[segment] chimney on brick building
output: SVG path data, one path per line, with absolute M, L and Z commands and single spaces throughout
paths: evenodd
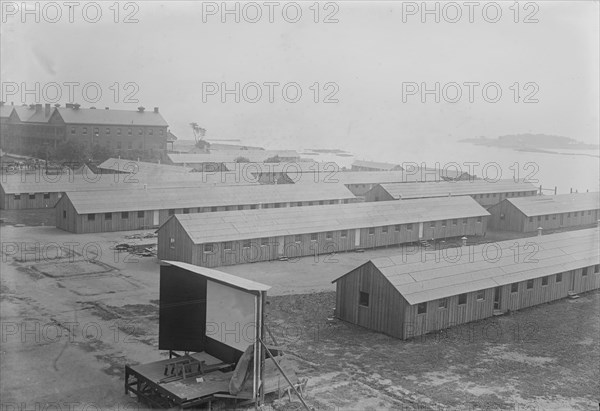
M 46 103 L 45 106 L 45 116 L 48 117 L 49 117 L 51 109 L 51 105 L 48 103 Z
M 158 113 L 159 111 L 159 107 L 154 107 L 154 113 Z
M 145 108 L 146 107 L 141 106 L 139 108 L 138 106 L 138 111 L 140 112 L 144 112 Z
M 41 113 L 42 109 L 42 104 L 38 103 L 39 104 L 35 104 L 35 112 L 37 113 Z

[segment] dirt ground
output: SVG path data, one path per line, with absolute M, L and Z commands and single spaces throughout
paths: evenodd
M 317 409 L 520 409 L 588 409 L 597 407 L 600 356 L 598 348 L 600 292 L 589 293 L 576 300 L 565 300 L 453 329 L 447 333 L 409 341 L 401 341 L 336 320 L 330 320 L 335 306 L 332 280 L 371 258 L 391 254 L 392 248 L 336 255 L 336 260 L 308 257 L 292 262 L 267 262 L 225 267 L 224 271 L 271 285 L 267 316 L 269 327 L 280 345 L 293 356 L 302 376 L 309 377 L 307 401 Z M 137 401 L 124 395 L 123 382 L 124 365 L 154 361 L 166 357 L 157 349 L 158 315 L 158 260 L 154 257 L 137 257 L 113 251 L 111 247 L 126 240 L 127 232 L 86 235 L 73 235 L 49 226 L 30 227 L 2 226 L 2 246 L 0 312 L 2 317 L 1 336 L 0 393 L 3 411 L 15 409 L 65 410 L 78 411 L 94 406 L 101 409 L 137 409 Z M 279 409 L 293 409 L 300 404 L 283 399 L 270 404 Z

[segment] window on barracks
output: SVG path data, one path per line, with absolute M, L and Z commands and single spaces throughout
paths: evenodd
M 44 199 L 48 199 L 50 198 L 50 194 L 48 193 L 44 193 L 43 196 Z
M 21 198 L 20 194 L 14 194 L 14 200 L 20 200 L 20 196 Z
M 591 214 L 591 210 L 587 210 L 589 211 L 587 213 L 589 217 Z
M 261 246 L 267 246 L 269 242 L 269 238 L 262 238 L 261 241 Z
M 63 211 L 63 219 L 66 218 L 67 214 L 67 213 L 64 209 Z
M 29 194 L 29 199 L 31 200 L 35 200 L 35 194 Z
M 348 204 L 349 200 L 348 199 L 344 199 L 343 202 L 343 204 Z
M 401 228 L 401 225 L 395 225 L 395 229 L 394 227 L 395 232 L 400 232 Z
M 87 216 L 87 220 L 90 221 L 95 221 L 95 214 L 88 214 Z
M 519 284 L 517 283 L 512 283 L 511 286 L 511 293 L 516 293 L 518 292 Z
M 317 233 L 311 233 L 311 241 L 317 241 L 318 237 Z
M 326 239 L 330 240 L 333 239 L 333 232 L 329 231 L 330 232 L 326 232 Z
M 342 238 L 347 238 L 348 234 L 348 231 L 346 230 L 342 230 L 340 236 Z
M 127 212 L 122 212 L 121 214 L 121 218 L 124 219 L 128 219 L 129 215 L 129 213 Z
M 169 209 L 168 211 L 168 215 L 171 216 L 175 214 L 175 210 L 173 209 Z
M 244 240 L 243 243 L 242 247 L 245 248 L 250 248 L 251 246 L 251 240 Z
M 549 216 L 547 215 L 545 215 L 545 221 L 548 221 L 549 220 Z
M 369 293 L 364 292 L 360 291 L 359 294 L 359 305 L 361 306 L 368 307 L 369 305 Z
M 477 290 L 476 299 L 479 301 L 481 301 L 485 299 L 485 291 L 483 290 L 479 290 L 478 292 Z
M 452 221 L 452 225 L 455 226 L 458 224 L 458 220 L 457 219 L 453 219 Z
M 72 127 L 71 130 L 71 134 L 76 134 L 75 127 Z
M 568 215 L 565 217 L 570 218 L 570 212 L 566 214 Z
M 468 219 L 466 218 L 464 218 L 462 222 L 463 225 L 467 225 Z
M 552 220 L 556 220 L 557 216 L 556 218 L 556 214 L 553 214 L 552 216 Z
M 388 228 L 387 226 L 383 226 L 382 229 L 382 233 L 388 233 Z
M 585 276 L 589 275 L 588 274 L 589 267 L 585 267 L 587 268 L 583 268 L 582 271 L 582 277 Z
M 117 128 L 117 130 L 116 131 L 117 135 L 121 135 L 121 128 Z
M 203 249 L 204 253 L 212 253 L 213 251 L 213 244 L 204 244 Z
M 190 213 L 190 209 L 188 208 L 184 208 L 183 210 L 183 214 L 188 214 Z
M 533 222 L 533 217 L 529 217 L 529 222 Z
M 145 212 L 143 211 L 138 211 L 137 213 L 137 217 L 140 218 L 144 218 Z
M 171 237 L 170 236 L 169 243 L 169 247 L 172 249 L 176 248 L 175 247 L 175 238 Z
M 225 242 L 224 245 L 224 250 L 229 251 L 233 249 L 233 243 L 231 242 Z
M 447 220 L 442 220 L 441 226 L 444 227 L 446 227 L 447 222 L 445 221 Z
M 143 129 L 141 128 L 139 129 L 138 130 L 138 134 L 141 135 L 143 134 Z
M 435 228 L 436 227 L 436 223 L 434 222 L 430 222 L 430 228 Z
M 425 302 L 423 303 L 419 303 L 417 306 L 417 314 L 425 314 L 427 311 L 427 303 Z
M 537 221 L 540 222 L 541 220 L 541 216 L 537 216 Z
M 132 133 L 132 129 L 128 129 L 128 135 L 130 135 L 131 137 Z
M 448 299 L 446 298 L 442 298 L 444 299 L 440 299 L 439 302 L 438 308 L 441 309 L 446 309 L 448 305 Z
M 110 128 L 107 127 L 105 130 L 105 134 L 109 135 L 110 133 L 111 135 Z
M 481 217 L 477 217 L 477 223 L 481 223 L 482 221 L 482 217 L 480 216 Z
M 217 211 L 217 207 L 211 207 L 211 212 L 216 212 Z
M 594 266 L 595 270 L 594 268 L 594 273 L 596 274 L 600 273 L 600 264 L 599 266 L 598 264 Z
M 562 282 L 562 273 L 557 273 L 559 274 L 556 274 L 555 282 L 558 283 Z
M 112 213 L 105 213 L 104 216 L 105 220 L 112 220 Z
M 534 284 L 534 280 L 532 279 L 530 280 L 528 280 L 526 284 L 526 287 L 529 291 L 529 289 L 533 289 Z
M 506 214 L 502 213 L 500 215 L 500 220 L 504 220 L 505 219 L 505 215 Z
M 374 227 L 370 227 L 368 231 L 369 235 L 374 235 L 375 233 L 375 229 Z
M 301 243 L 302 239 L 302 236 L 300 235 L 295 235 L 295 242 L 297 243 Z
M 406 228 L 408 231 L 412 231 L 412 224 L 408 224 L 407 223 Z
M 542 286 L 547 286 L 549 282 L 548 276 L 544 276 L 543 278 L 542 276 Z

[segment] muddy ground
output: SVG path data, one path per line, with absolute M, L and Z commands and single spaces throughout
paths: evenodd
M 308 376 L 307 401 L 317 409 L 516 409 L 596 409 L 599 395 L 599 354 L 600 292 L 589 293 L 576 300 L 564 300 L 452 329 L 447 332 L 409 341 L 401 341 L 333 319 L 334 296 L 331 280 L 371 258 L 388 254 L 394 250 L 383 249 L 337 255 L 334 263 L 309 257 L 293 262 L 269 262 L 226 267 L 224 271 L 272 285 L 267 308 L 267 322 L 278 344 L 294 357 L 300 376 Z M 137 402 L 123 393 L 123 365 L 155 361 L 166 356 L 157 350 L 158 313 L 158 262 L 155 257 L 133 257 L 126 253 L 116 253 L 111 247 L 125 240 L 126 233 L 106 233 L 95 235 L 72 235 L 48 226 L 22 227 L 3 225 L 2 246 L 0 312 L 2 317 L 1 338 L 0 391 L 2 410 L 47 410 L 136 409 Z M 270 397 L 268 401 L 279 409 L 294 409 L 299 403 Z

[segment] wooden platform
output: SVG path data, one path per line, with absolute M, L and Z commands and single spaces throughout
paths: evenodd
M 229 383 L 233 374 L 230 368 L 226 371 L 215 371 L 169 382 L 161 382 L 165 377 L 165 366 L 177 360 L 176 358 L 172 358 L 145 364 L 125 367 L 125 394 L 132 393 L 137 394 L 138 400 L 154 406 L 187 408 L 205 403 L 209 403 L 218 398 L 228 398 L 236 400 L 252 400 L 252 381 L 247 381 L 240 393 L 236 395 L 229 394 Z M 271 359 L 266 359 L 264 373 L 264 394 L 286 390 L 289 386 Z M 291 364 L 283 356 L 275 357 L 293 385 L 298 383 L 298 378 Z M 220 360 L 204 352 L 189 355 L 209 366 L 215 366 L 221 363 Z

